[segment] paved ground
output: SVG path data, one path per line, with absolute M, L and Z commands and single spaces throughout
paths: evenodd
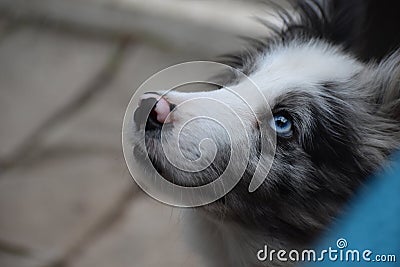
M 82 267 L 87 266 L 106 267 L 201 266 L 196 256 L 186 251 L 179 215 L 180 211 L 154 201 L 142 193 L 133 182 L 124 163 L 121 146 L 121 130 L 123 114 L 131 96 L 140 83 L 157 71 L 172 64 L 200 57 L 196 55 L 157 49 L 134 40 L 104 39 L 72 32 L 27 25 L 16 27 L 0 20 L 0 215 L 0 266 L 9 267 L 37 266 L 42 267 Z

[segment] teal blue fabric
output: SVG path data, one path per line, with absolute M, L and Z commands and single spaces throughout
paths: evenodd
M 338 251 L 337 254 L 338 258 L 334 260 L 325 255 L 323 261 L 317 261 L 305 264 L 308 267 L 324 266 L 328 267 L 347 266 L 375 266 L 390 267 L 400 266 L 400 152 L 392 157 L 395 163 L 394 167 L 383 171 L 376 175 L 366 187 L 361 190 L 359 195 L 355 198 L 349 208 L 348 212 L 335 224 L 315 250 L 319 256 L 318 252 L 330 247 Z M 349 250 L 359 250 L 360 261 L 357 261 L 357 257 L 353 258 Z M 368 249 L 372 253 L 364 259 L 361 254 Z M 386 262 L 378 261 L 386 258 Z M 342 252 L 342 258 L 339 257 Z

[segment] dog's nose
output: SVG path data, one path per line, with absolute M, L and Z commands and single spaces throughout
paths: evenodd
M 134 120 L 138 128 L 142 125 L 145 125 L 146 130 L 150 130 L 158 128 L 161 128 L 163 124 L 170 122 L 170 118 L 168 116 L 171 111 L 171 104 L 166 100 L 162 97 L 156 94 L 152 93 L 148 93 L 143 95 L 140 99 L 139 105 L 134 114 Z

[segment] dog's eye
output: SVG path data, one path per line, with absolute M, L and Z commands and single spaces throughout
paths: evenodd
M 270 122 L 270 126 L 274 129 L 279 136 L 284 137 L 291 137 L 293 132 L 292 129 L 292 122 L 287 116 L 281 115 L 274 115 Z

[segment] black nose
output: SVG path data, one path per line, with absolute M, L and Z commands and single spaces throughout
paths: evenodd
M 155 98 L 147 98 L 142 100 L 141 101 L 139 105 L 139 106 L 134 113 L 134 120 L 137 127 L 138 128 L 139 128 L 143 125 L 145 125 L 145 129 L 148 130 L 152 130 L 163 127 L 162 126 L 162 122 L 161 124 L 157 119 L 157 113 L 155 110 L 155 108 L 157 104 L 157 99 Z

